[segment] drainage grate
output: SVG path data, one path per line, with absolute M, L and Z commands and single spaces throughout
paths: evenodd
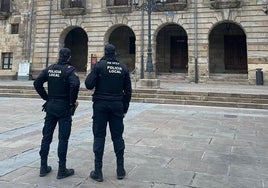
M 224 117 L 229 118 L 237 118 L 237 115 L 234 115 L 224 114 Z

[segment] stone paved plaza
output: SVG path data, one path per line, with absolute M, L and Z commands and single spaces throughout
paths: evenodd
M 125 131 L 124 135 L 126 144 L 125 163 L 127 174 L 126 178 L 120 181 L 116 179 L 115 168 L 115 156 L 113 152 L 113 147 L 108 130 L 105 149 L 103 170 L 104 182 L 98 184 L 89 178 L 89 174 L 93 167 L 92 137 L 92 103 L 88 101 L 81 101 L 73 120 L 73 126 L 69 145 L 67 167 L 75 168 L 75 176 L 57 181 L 56 176 L 58 167 L 57 160 L 57 130 L 55 133 L 49 157 L 49 163 L 52 167 L 52 173 L 45 177 L 39 177 L 39 151 L 44 114 L 41 110 L 42 99 L 0 98 L 0 112 L 1 116 L 0 129 L 0 142 L 1 146 L 0 161 L 0 188 L 7 188 L 99 188 L 118 188 L 122 187 L 131 188 L 268 188 L 268 110 L 191 106 L 131 103 L 129 111 L 125 119 Z

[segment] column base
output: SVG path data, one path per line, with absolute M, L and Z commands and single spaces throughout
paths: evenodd
M 141 88 L 152 89 L 159 89 L 160 87 L 160 80 L 158 79 L 141 79 L 139 80 L 140 86 Z
M 160 87 L 160 80 L 158 79 L 156 79 L 156 73 L 154 72 L 145 72 L 144 75 L 144 79 L 140 79 L 139 82 L 139 86 L 140 88 L 149 89 L 159 89 Z

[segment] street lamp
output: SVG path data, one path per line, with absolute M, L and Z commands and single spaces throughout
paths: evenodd
M 152 57 L 152 53 L 151 36 L 151 21 L 152 5 L 152 0 L 148 0 L 148 8 L 147 6 L 148 10 L 147 9 L 148 17 L 148 43 L 147 56 L 147 60 L 145 72 L 149 72 L 149 73 L 153 72 L 153 66 Z
M 151 14 L 155 7 L 155 5 L 162 4 L 166 2 L 166 0 L 147 0 L 147 2 L 145 2 L 139 7 L 138 7 L 139 1 L 140 0 L 133 0 L 133 6 L 134 4 L 136 8 L 139 8 L 143 11 L 147 11 L 148 15 L 148 41 L 147 56 L 147 60 L 145 72 L 151 73 L 154 72 L 153 65 L 152 56 L 152 52 L 151 35 Z

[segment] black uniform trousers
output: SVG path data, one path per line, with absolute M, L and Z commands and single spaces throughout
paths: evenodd
M 54 99 L 50 99 L 47 103 L 47 105 L 45 121 L 42 133 L 43 137 L 41 143 L 41 148 L 39 153 L 41 157 L 41 159 L 47 159 L 47 158 L 52 140 L 54 131 L 57 124 L 57 122 L 59 126 L 58 135 L 59 142 L 58 143 L 58 153 L 59 161 L 60 163 L 64 163 L 66 162 L 66 158 L 68 146 L 68 142 L 71 132 L 72 118 L 70 114 L 70 111 L 69 102 L 64 100 Z
M 123 135 L 124 127 L 123 120 L 124 116 L 123 111 L 123 102 L 119 101 L 114 101 L 96 100 L 93 104 L 93 132 L 94 138 L 93 151 L 95 155 L 95 162 L 100 163 L 102 162 L 103 155 L 105 142 L 106 132 L 107 123 L 109 123 L 109 127 L 114 147 L 114 151 L 116 155 L 117 159 L 122 159 L 124 154 L 125 144 L 122 135 Z

